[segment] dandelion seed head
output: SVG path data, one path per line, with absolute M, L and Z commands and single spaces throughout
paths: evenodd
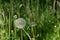
M 21 29 L 25 27 L 26 23 L 26 22 L 23 18 L 19 18 L 15 20 L 14 23 L 16 27 Z

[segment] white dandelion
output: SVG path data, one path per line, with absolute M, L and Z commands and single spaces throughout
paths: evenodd
M 19 18 L 15 20 L 14 23 L 16 27 L 21 29 L 25 27 L 26 23 L 26 22 L 23 18 Z
M 31 40 L 31 38 L 29 34 L 24 30 L 25 25 L 26 27 L 26 22 L 23 18 L 19 18 L 15 20 L 14 23 L 16 27 L 23 30 L 29 38 Z M 22 39 L 22 36 L 21 37 Z

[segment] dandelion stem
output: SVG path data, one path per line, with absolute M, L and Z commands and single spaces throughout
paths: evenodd
M 53 9 L 55 13 L 55 6 L 56 0 L 54 0 L 53 3 Z
M 29 34 L 23 29 L 23 30 L 29 38 L 31 40 L 31 38 Z
M 2 40 L 2 26 L 1 28 L 1 40 Z
M 21 40 L 23 40 L 22 31 L 21 29 Z
M 12 40 L 13 40 L 13 32 L 12 34 Z
M 10 13 L 9 16 L 9 38 L 10 38 L 10 22 L 11 24 L 10 19 Z M 9 39 L 9 40 L 10 40 L 10 39 Z
M 31 28 L 33 36 L 34 40 L 35 39 L 34 30 L 32 26 Z

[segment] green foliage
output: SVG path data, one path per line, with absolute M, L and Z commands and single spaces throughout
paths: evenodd
M 26 21 L 26 25 L 24 29 L 30 36 L 32 40 L 34 39 L 37 40 L 45 40 L 43 39 L 48 40 L 60 40 L 60 12 L 57 12 L 57 19 L 55 14 L 54 10 L 55 11 L 52 7 L 51 2 L 51 0 L 0 0 L 0 40 L 10 40 L 8 39 L 13 40 L 21 40 L 19 39 L 27 40 L 31 40 L 29 38 L 23 30 L 22 31 L 21 33 L 21 29 L 16 28 L 14 24 L 14 20 L 16 20 L 18 18 L 24 18 Z M 23 38 L 21 38 L 22 35 Z

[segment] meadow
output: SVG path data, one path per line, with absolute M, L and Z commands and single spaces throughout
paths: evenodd
M 51 1 L 52 0 L 0 0 L 0 40 L 60 40 L 60 7 L 57 3 L 56 0 L 53 1 L 53 5 Z

